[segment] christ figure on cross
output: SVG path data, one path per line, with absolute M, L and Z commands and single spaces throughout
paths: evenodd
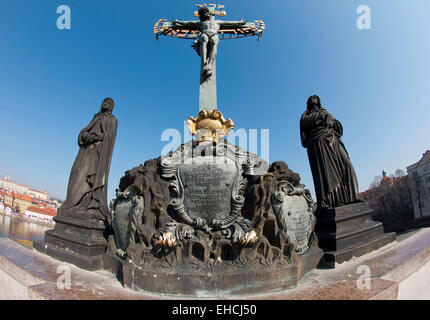
M 193 15 L 199 17 L 199 21 L 177 21 L 179 20 L 168 21 L 165 19 L 159 19 L 154 26 L 154 32 L 157 38 L 162 35 L 183 39 L 191 39 L 195 40 L 192 46 L 197 52 L 201 58 L 200 80 L 199 101 L 199 111 L 206 110 L 217 110 L 216 71 L 216 60 L 218 43 L 220 39 L 233 39 L 254 36 L 258 36 L 259 40 L 265 27 L 263 20 L 255 20 L 255 22 L 248 22 L 244 20 L 236 21 L 229 21 L 215 20 L 214 15 L 225 16 L 227 12 L 218 10 L 215 4 L 208 5 L 196 5 L 200 8 Z M 218 9 L 225 7 L 218 4 Z
M 242 27 L 247 24 L 245 20 L 237 21 L 227 21 L 215 20 L 214 16 L 206 5 L 199 8 L 198 13 L 200 21 L 181 21 L 175 20 L 172 22 L 173 26 L 180 27 L 187 27 L 191 29 L 197 29 L 201 32 L 199 37 L 192 46 L 197 52 L 201 58 L 202 64 L 202 82 L 212 75 L 215 64 L 219 39 L 218 32 L 220 31 L 220 27 L 227 28 L 231 26 L 232 28 L 237 27 Z

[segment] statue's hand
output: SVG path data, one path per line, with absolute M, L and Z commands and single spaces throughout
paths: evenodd
M 92 139 L 91 143 L 95 143 L 98 142 L 103 141 L 103 136 L 104 136 L 102 132 L 101 135 L 95 133 L 91 133 Z
M 326 121 L 326 123 L 329 128 L 333 127 L 334 123 L 334 119 L 330 116 L 327 116 Z
M 84 132 L 82 135 L 82 141 L 84 145 L 87 145 L 91 143 L 92 135 L 88 132 Z
M 87 132 L 83 132 L 82 135 L 81 140 L 82 138 L 83 145 L 88 145 L 93 144 L 95 143 L 103 140 L 103 136 L 99 136 L 98 134 Z

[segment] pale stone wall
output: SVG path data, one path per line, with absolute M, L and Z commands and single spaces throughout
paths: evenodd
M 430 151 L 426 151 L 423 156 L 418 162 L 407 167 L 407 169 L 412 196 L 412 200 L 414 208 L 414 213 L 415 219 L 430 216 Z
M 47 215 L 40 213 L 38 213 L 28 210 L 25 211 L 25 216 L 27 216 L 29 218 L 38 219 L 36 220 L 45 221 L 53 221 L 53 216 Z
M 5 272 L 0 269 L 0 300 L 29 300 L 28 294 L 28 290 L 27 286 L 21 283 L 15 279 Z
M 430 287 L 428 281 L 430 278 L 430 261 L 423 266 L 406 279 L 399 283 L 398 300 L 430 300 Z
M 47 194 L 36 190 L 30 189 L 29 188 L 28 194 L 31 196 L 40 200 L 48 200 L 48 198 L 49 198 Z

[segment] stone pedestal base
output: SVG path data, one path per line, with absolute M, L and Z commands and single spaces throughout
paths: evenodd
M 366 202 L 360 202 L 329 209 L 321 209 L 316 213 L 317 219 L 315 230 L 319 240 L 319 245 L 324 251 L 324 258 L 321 264 L 327 267 L 334 268 L 337 263 L 341 263 L 375 250 L 395 240 L 396 236 L 395 233 L 384 233 L 382 222 L 377 222 L 372 219 L 371 215 L 373 211 Z
M 175 269 L 167 270 L 150 268 L 143 266 L 136 266 L 129 259 L 123 260 L 108 250 L 104 256 L 104 269 L 113 272 L 117 277 L 122 279 L 124 286 L 139 291 L 180 296 L 206 297 L 223 296 L 241 294 L 254 294 L 291 288 L 296 287 L 303 276 L 309 272 L 317 266 L 323 254 L 322 250 L 315 245 L 311 247 L 308 251 L 290 263 L 269 267 L 255 266 L 255 268 L 232 268 L 230 264 L 216 266 L 210 271 L 184 269 L 180 267 Z
M 34 248 L 39 251 L 59 260 L 73 264 L 81 268 L 92 271 L 102 268 L 103 254 L 105 253 L 107 242 L 105 236 L 105 225 L 103 221 L 95 219 L 83 212 L 74 212 L 71 218 L 71 214 L 63 213 L 60 207 L 58 216 L 54 218 L 56 224 L 54 229 L 48 230 L 45 234 L 44 241 L 40 242 L 34 242 Z

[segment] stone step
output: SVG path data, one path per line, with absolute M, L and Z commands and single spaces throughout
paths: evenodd
M 314 230 L 318 233 L 348 233 L 353 230 L 357 229 L 357 226 L 362 226 L 368 224 L 374 223 L 374 222 L 371 216 L 371 211 L 361 212 L 358 214 L 353 215 L 349 215 L 348 218 L 342 218 L 337 220 L 333 219 L 326 219 L 322 221 L 317 219 L 317 224 Z
M 396 233 L 383 233 L 373 237 L 366 238 L 366 240 L 360 244 L 356 244 L 352 246 L 338 250 L 329 251 L 325 251 L 323 259 L 320 265 L 329 268 L 335 268 L 337 263 L 339 264 L 350 260 L 355 257 L 359 257 L 365 254 L 376 250 L 396 240 Z
M 369 209 L 355 212 L 348 213 L 348 214 L 332 216 L 333 215 L 328 215 L 323 217 L 319 217 L 317 221 L 321 224 L 331 223 L 334 222 L 339 223 L 358 218 L 363 216 L 367 216 L 371 215 L 374 210 L 370 208 Z
M 98 270 L 102 268 L 103 254 L 94 255 L 88 256 L 82 255 L 84 254 L 79 254 L 63 247 L 56 246 L 45 242 L 34 242 L 33 245 L 36 250 L 40 252 L 50 256 L 55 259 L 73 264 L 80 268 L 87 270 L 92 271 Z
M 357 245 L 368 241 L 368 239 L 373 237 L 384 233 L 382 223 L 370 220 L 364 224 L 352 229 L 342 232 L 316 232 L 319 240 L 319 246 L 325 251 L 341 250 L 350 246 Z

